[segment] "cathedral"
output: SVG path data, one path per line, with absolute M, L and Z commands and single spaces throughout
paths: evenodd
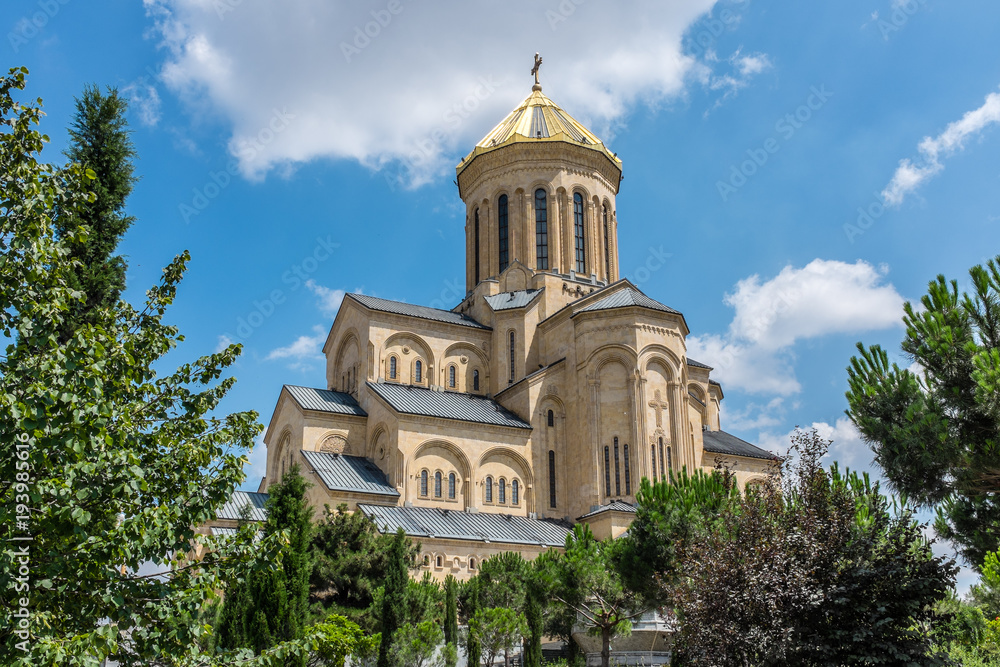
M 631 524 L 640 479 L 663 480 L 669 472 L 727 465 L 742 486 L 764 479 L 775 456 L 720 429 L 722 388 L 711 376 L 712 368 L 687 356 L 685 342 L 689 329 L 683 313 L 657 301 L 620 276 L 617 202 L 623 163 L 601 140 L 542 93 L 535 65 L 532 93 L 473 148 L 457 167 L 457 186 L 466 211 L 466 297 L 449 311 L 358 294 L 346 295 L 325 341 L 326 382 L 324 387 L 282 386 L 265 435 L 268 465 L 258 493 L 238 492 L 220 513 L 210 530 L 230 532 L 247 504 L 253 519 L 262 519 L 267 489 L 296 463 L 311 486 L 307 497 L 319 516 L 324 505 L 364 512 L 385 532 L 401 528 L 423 547 L 423 568 L 438 578 L 474 576 L 478 563 L 496 553 L 515 550 L 530 559 L 549 548 L 563 546 L 570 525 L 586 522 L 598 538 L 619 537 Z

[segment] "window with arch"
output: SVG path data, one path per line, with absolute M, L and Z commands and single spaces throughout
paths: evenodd
M 448 480 L 448 498 L 452 500 L 456 498 L 456 476 L 454 472 L 449 473 Z
M 473 371 L 473 391 L 480 391 L 480 374 L 478 369 Z
M 614 452 L 615 483 L 615 495 L 621 495 L 621 493 L 619 459 L 619 442 L 617 437 L 613 438 Z
M 586 274 L 584 222 L 584 212 L 583 195 L 578 192 L 573 195 L 575 258 L 576 273 Z
M 656 445 L 654 443 L 651 447 L 651 459 L 652 481 L 656 482 L 658 478 L 657 471 Z
M 556 485 L 555 462 L 555 452 L 551 449 L 548 453 L 549 492 L 550 508 L 556 508 Z
M 475 570 L 476 568 L 476 560 L 474 557 L 470 557 L 469 562 L 469 569 L 471 570 Z
M 414 379 L 415 383 L 421 383 L 423 371 L 422 366 L 422 360 L 416 360 L 414 368 Z
M 420 479 L 420 495 L 424 497 L 428 496 L 428 471 L 422 469 Z
M 503 272 L 509 266 L 508 237 L 508 196 L 504 194 L 499 197 L 497 210 L 498 228 L 499 272 Z
M 456 368 L 454 365 L 450 365 L 448 369 L 448 384 L 449 388 L 456 388 Z
M 605 474 L 605 478 L 606 496 L 611 496 L 610 469 L 610 458 L 609 447 L 605 445 L 604 452 Z
M 609 227 L 609 217 L 606 203 L 603 207 L 603 231 L 604 239 L 605 271 L 606 281 L 610 282 L 611 278 L 610 265 L 610 246 L 609 242 L 610 238 Z
M 534 200 L 535 204 L 536 228 L 536 268 L 539 270 L 547 270 L 549 267 L 547 219 L 547 193 L 543 188 L 539 188 L 535 192 Z
M 623 446 L 624 475 L 625 483 L 625 491 L 626 495 L 631 494 L 630 466 L 629 451 L 629 446 L 626 442 Z
M 498 482 L 498 502 L 501 504 L 506 504 L 506 481 L 504 478 L 500 478 Z
M 489 503 L 493 503 L 493 479 L 490 475 L 486 477 L 485 492 L 485 502 Z
M 480 283 L 480 228 L 479 209 L 476 208 L 474 216 L 474 250 L 475 258 L 474 262 L 475 270 L 475 284 Z
M 511 480 L 511 501 L 513 505 L 519 505 L 519 493 L 520 489 L 518 480 Z
M 510 330 L 509 335 L 509 383 L 513 383 L 515 376 L 515 361 L 516 345 L 515 332 Z
M 666 480 L 667 478 L 665 464 L 666 466 L 666 459 L 664 451 L 664 444 L 663 437 L 659 437 L 658 439 L 660 459 L 660 475 L 662 479 Z
M 436 567 L 441 568 L 443 564 L 443 560 L 441 556 L 440 555 L 436 557 Z
M 666 448 L 667 462 L 667 468 L 672 471 L 672 463 L 671 448 L 669 445 Z
M 554 414 L 553 410 L 548 410 L 547 415 L 547 424 L 550 428 L 554 426 Z
M 429 555 L 425 554 L 423 557 L 423 564 L 426 568 L 430 563 L 429 559 Z
M 397 379 L 397 359 L 394 355 L 389 358 L 389 379 Z
M 435 473 L 434 488 L 434 496 L 437 498 L 441 498 L 442 494 L 442 474 L 439 470 Z

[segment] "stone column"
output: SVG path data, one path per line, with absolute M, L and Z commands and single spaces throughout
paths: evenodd
M 648 477 L 652 482 L 653 474 L 649 467 L 651 463 L 648 454 L 648 429 L 646 424 L 647 388 L 647 378 L 640 376 L 636 386 L 636 396 L 637 406 L 635 424 L 635 445 L 638 463 L 636 467 L 641 477 Z
M 523 213 L 525 195 L 520 189 L 508 203 L 508 266 L 516 259 L 521 259 L 519 252 L 519 244 L 522 235 Z
M 565 192 L 560 188 L 552 198 L 549 223 L 549 272 L 556 266 L 561 271 L 565 272 L 565 268 L 562 262 L 562 236 L 559 222 L 562 212 L 565 199 Z
M 685 465 L 689 474 L 693 473 L 695 466 L 693 452 L 690 452 L 686 437 L 687 414 L 683 407 L 682 383 L 675 381 L 669 383 L 670 423 L 671 441 L 674 456 L 677 461 L 678 470 Z
M 574 250 L 575 236 L 573 226 L 573 221 L 574 215 L 572 193 L 568 192 L 564 194 L 563 216 L 560 222 L 563 233 L 564 242 L 561 249 L 564 263 L 563 272 L 567 274 L 572 270 L 575 271 L 575 255 Z
M 592 481 L 595 485 L 596 495 L 596 504 L 600 504 L 604 493 L 603 484 L 601 447 L 599 430 L 600 420 L 600 380 L 591 377 L 587 379 L 590 393 L 589 427 L 592 435 L 591 455 L 592 461 Z
M 524 224 L 523 228 L 524 232 L 522 241 L 521 258 L 522 263 L 530 267 L 536 268 L 535 239 L 535 214 L 533 202 L 534 200 L 533 194 L 528 193 L 524 196 L 522 217 Z

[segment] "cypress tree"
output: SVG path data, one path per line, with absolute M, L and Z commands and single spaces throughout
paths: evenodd
M 390 550 L 385 578 L 382 613 L 381 639 L 377 667 L 395 667 L 392 663 L 391 649 L 395 633 L 405 619 L 406 608 L 406 594 L 408 582 L 407 539 L 403 530 L 399 529 L 396 534 Z
M 525 613 L 529 634 L 527 638 L 524 655 L 524 667 L 541 667 L 541 640 L 543 632 L 542 602 L 539 585 L 528 585 L 525 598 Z
M 477 576 L 467 583 L 468 589 L 468 593 L 466 598 L 465 613 L 468 619 L 471 620 L 480 608 L 480 595 L 479 590 L 480 582 Z M 470 631 L 467 635 L 466 643 L 467 665 L 471 666 L 480 664 L 482 657 L 482 650 L 480 642 L 476 634 Z
M 452 575 L 448 575 L 445 580 L 445 600 L 444 635 L 446 643 L 457 643 L 458 633 L 457 606 L 457 581 Z

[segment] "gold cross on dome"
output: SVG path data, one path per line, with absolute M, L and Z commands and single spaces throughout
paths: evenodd
M 540 85 L 539 79 L 538 75 L 541 64 L 542 66 L 543 59 L 537 51 L 534 57 L 534 66 L 530 72 L 534 77 L 535 81 L 535 85 Z

